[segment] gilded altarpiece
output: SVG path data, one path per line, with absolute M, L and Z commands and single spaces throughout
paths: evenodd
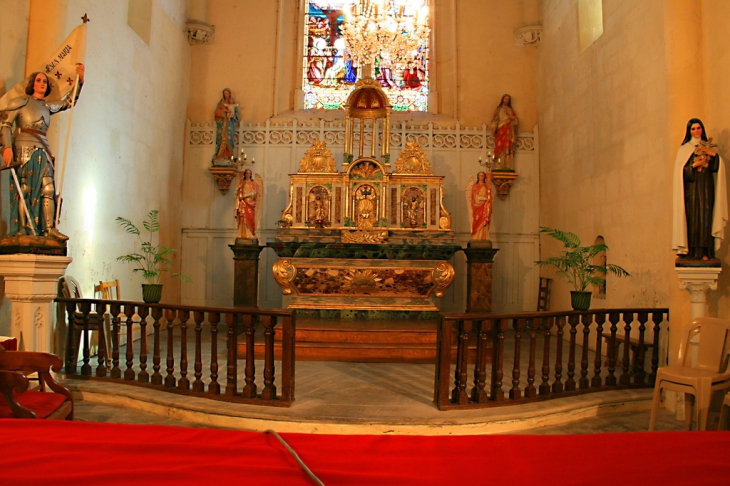
M 379 120 L 384 134 L 389 130 L 389 103 L 378 85 L 365 78 L 350 96 L 346 108 L 346 151 L 341 172 L 335 168 L 335 162 L 324 141 L 315 141 L 302 159 L 297 174 L 290 174 L 289 206 L 283 211 L 275 241 L 269 244 L 280 256 L 273 266 L 273 274 L 285 295 L 292 295 L 288 307 L 299 309 L 335 309 L 433 311 L 439 310 L 435 298 L 441 297 L 454 279 L 454 269 L 448 261 L 460 247 L 455 244 L 450 214 L 443 205 L 443 177 L 432 173 L 430 163 L 416 142 L 409 142 L 392 169 L 387 146 L 376 147 L 378 137 L 371 137 L 371 147 L 366 147 L 362 138 L 354 136 L 368 123 L 376 127 Z

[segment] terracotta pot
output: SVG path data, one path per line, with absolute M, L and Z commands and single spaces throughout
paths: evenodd
M 142 288 L 143 300 L 146 303 L 159 303 L 161 299 L 162 293 L 163 284 L 142 284 Z
M 588 291 L 571 291 L 571 303 L 574 310 L 581 311 L 585 311 L 590 308 L 592 292 Z

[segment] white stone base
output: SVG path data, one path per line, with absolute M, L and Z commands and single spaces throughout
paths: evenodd
M 28 351 L 54 352 L 51 345 L 55 324 L 55 318 L 53 302 L 57 295 L 57 281 L 65 272 L 72 259 L 68 257 L 25 254 L 15 254 L 13 255 L 0 255 L 0 273 L 5 279 L 5 295 L 11 302 L 11 313 L 12 317 L 11 336 L 18 338 L 18 349 Z

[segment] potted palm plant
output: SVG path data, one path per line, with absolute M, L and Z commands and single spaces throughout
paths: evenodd
M 569 282 L 575 290 L 571 292 L 571 302 L 574 310 L 589 310 L 592 292 L 587 290 L 588 285 L 601 286 L 605 281 L 605 276 L 609 273 L 621 277 L 631 275 L 620 266 L 611 264 L 597 265 L 592 263 L 595 257 L 600 253 L 608 250 L 608 246 L 604 244 L 596 244 L 589 246 L 581 246 L 581 242 L 578 236 L 572 233 L 542 226 L 540 232 L 554 238 L 563 243 L 564 249 L 560 256 L 534 262 L 541 266 L 552 266 L 556 268 L 557 274 Z
M 148 303 L 157 303 L 161 300 L 162 290 L 161 276 L 164 272 L 169 272 L 172 262 L 168 257 L 177 250 L 160 244 L 152 245 L 152 234 L 159 232 L 160 228 L 158 217 L 158 210 L 151 210 L 142 224 L 149 234 L 148 242 L 143 240 L 139 228 L 128 219 L 120 217 L 116 218 L 117 223 L 128 233 L 137 236 L 141 245 L 141 253 L 132 253 L 118 257 L 116 260 L 136 265 L 132 272 L 141 272 L 146 283 L 142 284 L 143 302 Z M 171 277 L 176 277 L 183 281 L 189 282 L 191 280 L 187 277 L 178 273 L 172 273 Z

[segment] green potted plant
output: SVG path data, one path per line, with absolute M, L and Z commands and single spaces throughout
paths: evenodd
M 554 266 L 558 274 L 570 283 L 574 289 L 571 293 L 571 302 L 574 310 L 589 310 L 592 292 L 586 290 L 589 285 L 599 286 L 603 284 L 607 273 L 621 277 L 630 275 L 626 270 L 619 266 L 611 264 L 596 265 L 591 262 L 600 253 L 608 250 L 608 246 L 604 244 L 596 244 L 589 246 L 581 246 L 581 242 L 578 236 L 572 233 L 542 226 L 540 232 L 554 238 L 563 243 L 564 249 L 560 256 L 534 262 L 541 266 Z
M 149 234 L 149 240 L 143 242 L 139 228 L 128 219 L 120 217 L 116 218 L 117 223 L 128 233 L 138 236 L 141 246 L 141 253 L 132 253 L 118 257 L 116 260 L 137 265 L 133 272 L 141 272 L 146 283 L 142 284 L 143 302 L 148 303 L 157 303 L 161 300 L 162 290 L 161 275 L 165 272 L 169 272 L 172 262 L 168 257 L 177 250 L 160 244 L 152 245 L 152 234 L 159 232 L 160 228 L 158 217 L 158 210 L 151 210 L 143 222 L 143 226 Z M 172 277 L 178 277 L 181 281 L 190 282 L 189 278 L 178 273 L 172 273 Z

